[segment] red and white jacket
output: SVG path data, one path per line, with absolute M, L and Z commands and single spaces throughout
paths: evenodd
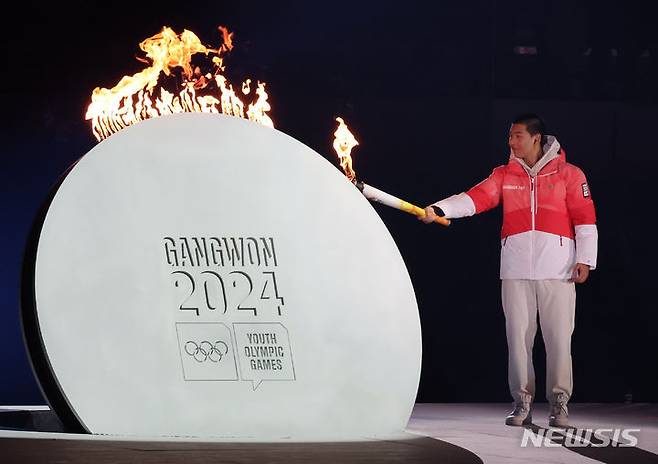
M 588 264 L 592 270 L 596 267 L 598 234 L 596 224 L 595 209 L 584 173 L 577 167 L 566 162 L 566 156 L 555 137 L 547 136 L 543 157 L 531 168 L 521 159 L 511 155 L 508 164 L 495 168 L 489 177 L 466 192 L 442 200 L 434 204 L 443 210 L 447 218 L 458 218 L 472 215 L 492 209 L 502 202 L 503 206 L 503 224 L 501 234 L 501 255 L 500 278 L 540 280 L 545 279 L 570 279 L 575 263 Z

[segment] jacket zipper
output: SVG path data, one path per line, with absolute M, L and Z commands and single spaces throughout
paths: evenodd
M 535 189 L 535 177 L 532 177 L 526 170 L 526 174 L 528 175 L 530 182 L 530 197 L 531 205 L 530 203 L 531 215 L 532 231 L 530 239 L 530 250 L 531 278 L 534 278 L 534 233 L 536 225 L 535 217 L 536 213 L 538 200 L 538 196 Z M 557 169 L 548 173 L 542 174 L 537 173 L 537 177 L 546 176 L 553 174 L 558 171 Z
M 535 200 L 535 178 L 528 174 L 530 178 L 531 186 L 531 192 L 530 190 L 531 198 L 531 212 L 532 230 L 530 240 L 530 266 L 531 278 L 534 278 L 534 241 L 535 219 L 535 207 L 536 209 Z
M 535 198 L 535 179 L 536 178 L 528 176 L 530 177 L 531 185 L 531 212 L 532 226 L 532 230 L 535 230 L 535 213 L 536 209 Z

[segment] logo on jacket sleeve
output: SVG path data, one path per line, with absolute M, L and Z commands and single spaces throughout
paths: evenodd
M 583 183 L 582 185 L 583 197 L 587 198 L 588 197 L 590 196 L 590 192 L 587 183 Z

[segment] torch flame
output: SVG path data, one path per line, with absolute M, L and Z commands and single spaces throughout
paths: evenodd
M 334 133 L 335 139 L 334 137 L 333 147 L 339 157 L 341 166 L 349 180 L 353 182 L 356 177 L 356 174 L 352 167 L 351 150 L 359 143 L 349 129 L 342 118 L 338 117 L 335 120 L 340 124 Z
M 245 116 L 245 104 L 235 92 L 232 85 L 221 73 L 225 70 L 223 55 L 233 49 L 233 33 L 220 25 L 223 43 L 218 50 L 206 47 L 193 32 L 185 30 L 180 34 L 165 26 L 162 31 L 138 44 L 147 57 L 137 59 L 149 65 L 143 70 L 131 76 L 125 76 L 111 89 L 97 87 L 93 90 L 91 101 L 85 116 L 85 120 L 92 120 L 92 132 L 99 141 L 120 130 L 139 121 L 167 114 L 186 112 L 222 113 L 248 119 L 273 128 L 273 122 L 267 113 L 271 110 L 264 83 L 259 82 L 256 91 L 256 101 L 249 104 Z M 181 68 L 182 82 L 178 91 L 173 94 L 157 84 L 161 75 L 171 76 L 176 68 Z M 213 73 L 202 73 L 199 67 L 191 67 L 192 56 L 197 54 L 211 55 L 215 68 Z M 220 96 L 206 95 L 197 95 L 197 91 L 207 89 L 212 83 L 216 84 Z M 250 80 L 246 80 L 242 87 L 243 93 L 248 94 Z

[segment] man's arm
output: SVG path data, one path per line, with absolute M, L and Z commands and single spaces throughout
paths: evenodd
M 596 269 L 598 245 L 598 234 L 595 209 L 588 183 L 582 170 L 572 165 L 568 165 L 568 170 L 566 178 L 567 195 L 566 200 L 568 211 L 574 226 L 576 247 L 576 264 L 573 271 L 572 280 L 577 283 L 583 283 L 587 278 L 590 270 Z
M 451 219 L 471 216 L 486 211 L 495 207 L 499 204 L 501 197 L 503 172 L 504 166 L 499 166 L 493 170 L 490 176 L 466 192 L 451 196 L 426 207 L 426 214 L 425 218 L 420 218 L 423 222 L 428 223 L 432 222 L 437 215 Z

